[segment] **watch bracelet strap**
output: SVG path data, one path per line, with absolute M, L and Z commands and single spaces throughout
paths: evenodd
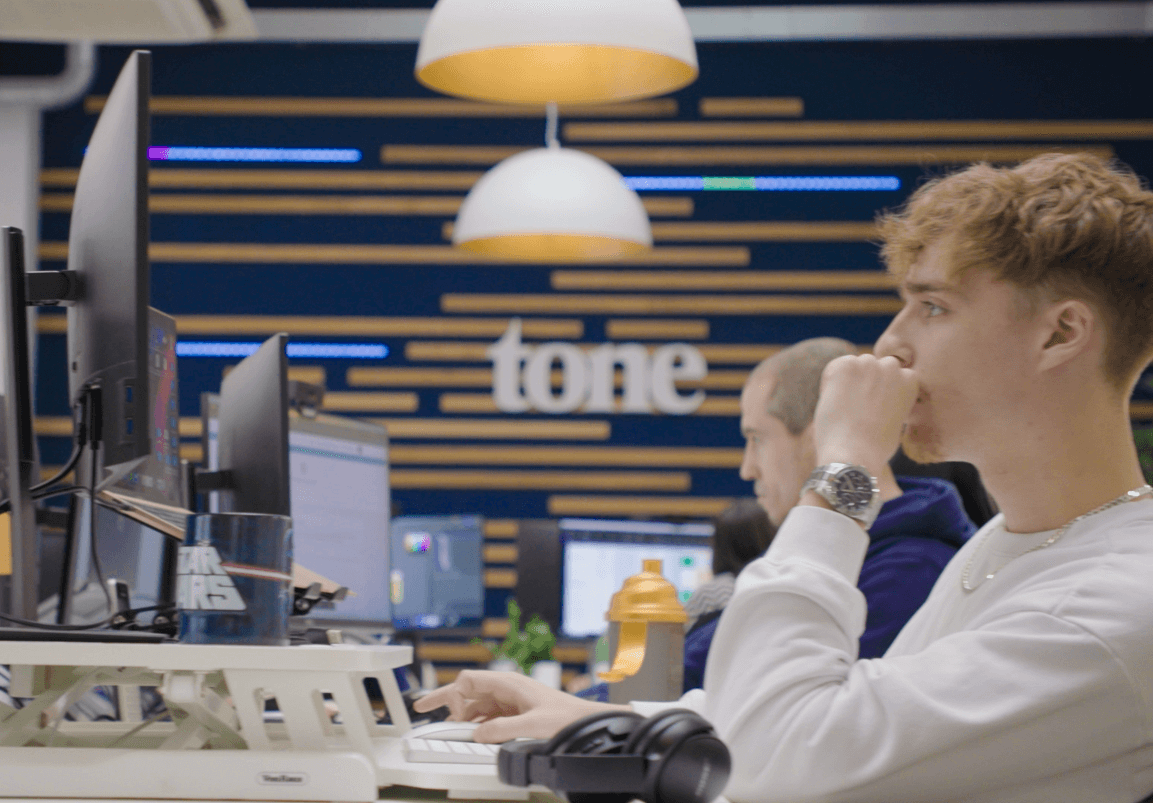
M 819 466 L 812 472 L 801 489 L 800 496 L 811 490 L 825 499 L 834 511 L 863 524 L 870 528 L 880 512 L 878 481 L 865 467 L 853 464 L 834 462 Z M 842 509 L 838 505 L 838 501 L 833 495 L 832 477 L 846 468 L 854 468 L 869 476 L 873 485 L 875 502 L 859 513 L 855 514 Z

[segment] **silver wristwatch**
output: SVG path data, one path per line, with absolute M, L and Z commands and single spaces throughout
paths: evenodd
M 877 480 L 862 466 L 840 463 L 830 463 L 816 468 L 801 489 L 801 496 L 811 489 L 824 498 L 834 510 L 863 523 L 866 529 L 873 525 L 882 505 Z

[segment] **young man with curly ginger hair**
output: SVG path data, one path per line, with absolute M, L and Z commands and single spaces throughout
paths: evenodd
M 902 211 L 881 220 L 884 258 L 899 283 L 904 305 L 869 355 L 839 358 L 827 366 L 814 422 L 818 461 L 829 467 L 784 521 L 766 555 L 745 568 L 718 628 L 701 690 L 678 701 L 709 718 L 732 751 L 733 772 L 724 795 L 734 801 L 966 801 L 970 803 L 1134 803 L 1153 792 L 1153 503 L 1138 464 L 1129 421 L 1129 395 L 1153 355 L 1153 197 L 1129 171 L 1085 154 L 1053 154 L 1008 169 L 979 165 L 920 187 Z M 912 457 L 973 462 L 1002 512 L 979 531 L 946 567 L 925 603 L 881 659 L 857 660 L 857 642 L 865 617 L 864 602 L 854 586 L 868 542 L 863 527 L 871 506 L 869 485 L 900 441 Z M 463 672 L 461 680 L 424 698 L 424 707 L 446 703 L 460 719 L 486 718 L 475 738 L 496 741 L 522 735 L 546 735 L 597 707 L 540 689 L 526 679 Z M 634 703 L 642 714 L 670 705 Z

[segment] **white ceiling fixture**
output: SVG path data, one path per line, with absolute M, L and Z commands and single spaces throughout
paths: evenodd
M 115 44 L 186 42 L 257 38 L 257 28 L 245 0 L 5 0 L 0 25 L 0 39 L 48 42 L 88 41 Z
M 831 39 L 857 41 L 959 39 L 1081 38 L 1147 36 L 1153 33 L 1153 3 L 1136 0 L 1093 0 L 1089 2 L 1062 1 L 1054 2 L 875 4 L 725 6 L 689 8 L 684 12 L 696 41 L 827 41 Z M 429 9 L 311 9 L 280 8 L 253 10 L 262 40 L 347 42 L 356 41 L 419 42 L 430 13 Z
M 699 74 L 695 46 L 685 14 L 675 0 L 438 0 L 424 29 L 417 54 L 415 75 L 422 84 L 445 94 L 496 102 L 527 103 L 602 103 L 662 95 L 690 84 Z
M 546 146 L 516 154 L 493 167 L 474 185 L 462 204 L 453 229 L 453 244 L 474 253 L 538 262 L 574 262 L 625 257 L 644 252 L 653 245 L 649 218 L 638 195 L 624 183 L 623 176 L 608 164 L 584 152 L 561 148 L 556 139 L 556 105 L 550 102 Z

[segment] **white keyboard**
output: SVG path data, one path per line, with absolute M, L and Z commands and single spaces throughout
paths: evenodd
M 496 764 L 500 745 L 475 743 L 470 741 L 451 741 L 434 739 L 406 738 L 404 742 L 407 761 L 415 763 Z

